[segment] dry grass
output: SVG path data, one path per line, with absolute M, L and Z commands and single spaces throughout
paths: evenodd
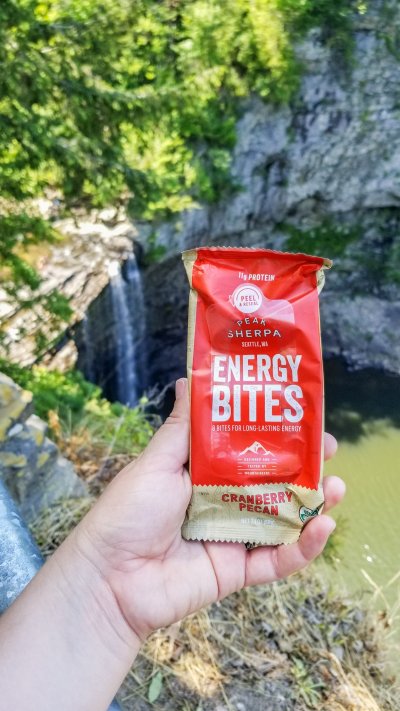
M 320 709 L 324 711 L 397 711 L 400 707 L 400 690 L 395 688 L 394 680 L 387 677 L 382 650 L 385 619 L 380 621 L 331 591 L 314 572 L 308 572 L 268 587 L 260 587 L 243 591 L 169 629 L 160 631 L 152 636 L 124 683 L 119 695 L 125 711 L 142 711 L 153 708 L 165 711 L 184 708 L 188 711 L 235 710 L 301 711 L 308 709 Z M 159 698 L 152 704 L 147 700 L 151 681 L 158 672 L 163 676 Z
M 91 496 L 87 497 L 61 500 L 41 513 L 30 526 L 30 529 L 41 550 L 45 558 L 51 555 L 58 547 L 70 532 L 87 512 L 96 499 Z
M 119 697 L 125 711 L 290 711 L 317 709 L 321 711 L 398 711 L 400 707 L 400 690 L 387 672 L 385 642 L 390 626 L 390 616 L 386 613 L 379 614 L 340 594 L 324 581 L 317 564 L 308 571 L 273 585 L 247 589 L 167 629 L 158 631 L 147 642 L 120 690 Z M 45 555 L 50 555 L 90 507 L 96 497 L 61 502 L 44 513 L 31 528 Z
M 58 414 L 51 410 L 48 415 L 53 438 L 63 455 L 72 462 L 78 475 L 87 482 L 91 494 L 95 496 L 99 495 L 105 487 L 119 471 L 133 460 L 132 454 L 115 452 L 115 438 L 107 441 L 97 435 L 93 428 L 86 425 L 84 418 L 78 426 L 68 428 L 65 423 L 61 423 Z M 119 434 L 117 428 L 115 435 Z

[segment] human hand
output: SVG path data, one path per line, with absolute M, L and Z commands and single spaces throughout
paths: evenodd
M 193 612 L 246 586 L 272 582 L 300 570 L 321 553 L 335 525 L 334 520 L 324 514 L 310 521 L 302 532 L 299 541 L 289 545 L 260 547 L 249 551 L 240 543 L 185 541 L 181 535 L 181 528 L 191 493 L 191 481 L 185 466 L 188 459 L 189 439 L 189 406 L 186 380 L 180 379 L 176 386 L 176 400 L 173 412 L 138 459 L 129 465 L 116 476 L 93 508 L 76 529 L 76 541 L 81 553 L 94 564 L 109 587 L 126 622 L 139 638 L 143 639 L 156 628 L 167 626 Z M 324 479 L 325 511 L 340 501 L 346 488 L 340 478 L 331 476 Z M 325 456 L 328 460 L 334 455 L 337 445 L 333 436 L 325 434 Z

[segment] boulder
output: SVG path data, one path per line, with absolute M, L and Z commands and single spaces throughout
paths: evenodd
M 77 476 L 71 463 L 61 456 L 57 447 L 46 435 L 48 425 L 34 414 L 30 414 L 32 406 L 32 394 L 22 389 L 8 377 L 0 373 L 0 475 L 20 509 L 22 514 L 29 523 L 41 512 L 60 499 L 85 496 L 88 492 L 86 484 Z

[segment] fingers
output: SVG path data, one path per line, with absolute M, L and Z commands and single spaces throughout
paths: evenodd
M 189 408 L 188 385 L 186 378 L 177 379 L 175 389 L 176 397 L 174 406 L 170 415 L 154 436 L 144 453 L 142 459 L 148 460 L 151 457 L 156 457 L 164 460 L 166 467 L 171 460 L 174 467 L 180 468 L 187 462 L 189 454 Z
M 232 542 L 230 543 L 210 541 L 205 541 L 203 544 L 213 568 L 213 570 L 218 588 L 218 599 L 222 599 L 227 595 L 239 590 L 243 588 L 244 584 L 244 561 L 247 553 L 244 544 Z
M 293 544 L 258 548 L 248 552 L 246 568 L 246 585 L 252 585 L 271 582 L 296 572 L 305 567 L 321 553 L 329 537 L 336 525 L 335 521 L 326 515 L 320 515 L 309 522 L 300 535 L 299 541 Z M 341 501 L 344 496 L 346 488 L 344 481 L 336 476 L 327 476 L 323 482 L 325 504 L 323 510 L 328 511 Z M 332 443 L 336 447 L 336 439 Z
M 305 567 L 322 552 L 329 537 L 336 525 L 332 518 L 322 515 L 311 520 L 303 530 L 298 541 L 292 544 L 257 548 L 247 553 L 245 586 L 267 583 L 289 576 Z
M 173 410 L 170 416 L 171 418 L 180 419 L 187 421 L 189 421 L 189 407 L 188 386 L 188 382 L 187 378 L 181 378 L 176 381 L 175 388 L 175 401 L 174 405 Z
M 335 454 L 337 450 L 338 445 L 337 441 L 334 436 L 326 432 L 324 434 L 324 459 L 327 460 L 331 459 Z
M 339 503 L 343 498 L 345 494 L 346 488 L 345 482 L 337 476 L 327 476 L 323 481 L 323 487 L 325 503 L 324 506 L 324 510 L 325 512 L 329 510 Z
M 305 567 L 322 552 L 330 535 L 335 528 L 336 524 L 334 520 L 327 516 L 321 515 L 309 522 L 300 535 L 299 541 L 293 544 L 258 548 L 248 552 L 246 566 L 246 585 L 254 585 L 264 583 L 268 583 L 295 573 Z M 344 481 L 336 476 L 327 476 L 323 482 L 325 504 L 323 510 L 328 511 L 341 501 L 344 496 L 346 488 Z M 325 449 L 325 460 L 333 457 L 337 449 L 337 441 L 332 435 L 325 433 L 324 445 Z

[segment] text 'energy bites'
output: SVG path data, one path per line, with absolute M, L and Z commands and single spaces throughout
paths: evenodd
M 290 543 L 296 540 L 305 522 L 319 513 L 323 505 L 321 474 L 323 454 L 323 382 L 318 295 L 324 281 L 324 268 L 332 266 L 329 260 L 308 255 L 283 253 L 260 249 L 222 248 L 199 248 L 182 253 L 190 285 L 188 344 L 188 371 L 191 406 L 191 441 L 190 470 L 193 486 L 193 494 L 183 527 L 183 536 L 188 539 L 235 541 L 260 544 Z

